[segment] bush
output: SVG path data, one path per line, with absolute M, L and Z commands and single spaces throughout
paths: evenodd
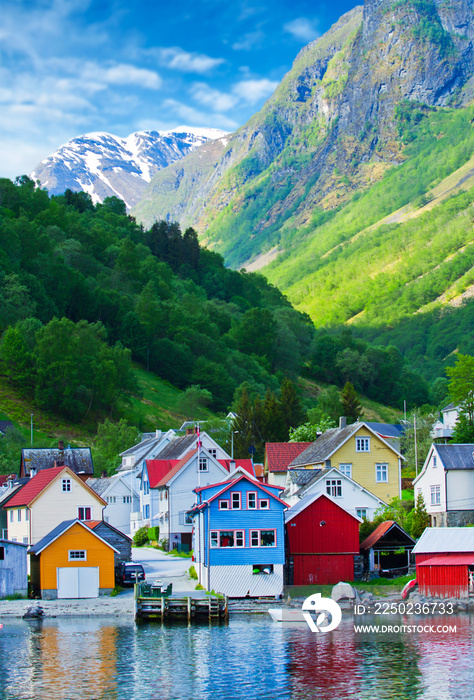
M 148 529 L 145 525 L 145 527 L 139 528 L 135 534 L 133 538 L 133 544 L 138 547 L 145 545 L 149 540 L 148 533 Z
M 198 576 L 195 568 L 193 564 L 189 569 L 189 574 L 191 579 L 198 579 Z
M 159 539 L 159 535 L 160 529 L 157 525 L 153 527 L 149 527 L 147 531 L 148 539 L 148 540 L 153 541 L 158 541 Z
M 162 538 L 158 543 L 159 547 L 164 551 L 168 551 L 168 541 L 166 538 Z

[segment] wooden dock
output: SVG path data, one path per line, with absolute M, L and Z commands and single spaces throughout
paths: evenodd
M 142 596 L 139 583 L 135 588 L 135 620 L 153 619 L 170 621 L 179 620 L 191 622 L 205 619 L 219 621 L 228 620 L 228 601 L 227 597 L 212 595 L 204 595 L 199 597 L 182 595 L 156 596 L 150 595 Z

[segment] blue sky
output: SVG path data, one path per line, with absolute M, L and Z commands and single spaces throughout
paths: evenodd
M 2 0 L 0 16 L 0 177 L 12 177 L 32 171 L 36 164 L 72 137 L 92 131 L 105 131 L 124 137 L 135 131 L 146 129 L 167 130 L 182 125 L 214 127 L 233 132 L 261 107 L 290 67 L 299 50 L 327 30 L 338 17 L 358 3 L 308 0 L 161 0 Z

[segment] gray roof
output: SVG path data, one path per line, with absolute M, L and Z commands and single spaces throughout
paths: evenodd
M 413 549 L 413 553 L 418 554 L 427 553 L 474 552 L 474 528 L 464 527 L 450 527 L 448 528 L 426 528 Z
M 180 459 L 183 454 L 196 446 L 197 439 L 197 435 L 192 434 L 180 437 L 176 437 L 155 456 L 155 459 Z
M 452 402 L 442 409 L 441 408 L 441 412 L 450 411 L 458 408 L 458 405 Z
M 111 482 L 111 477 L 107 477 L 103 478 L 91 478 L 87 479 L 86 484 L 90 487 L 100 496 L 104 493 L 109 486 Z
M 140 453 L 148 451 L 148 449 L 161 440 L 162 436 L 158 437 L 154 435 L 153 436 L 142 439 L 141 442 L 124 451 L 120 455 L 122 456 L 127 455 L 131 455 Z
M 19 483 L 20 481 L 25 483 L 29 480 L 29 476 L 25 478 L 20 480 L 16 480 L 12 487 L 6 489 L 2 492 L 0 490 L 0 505 L 3 507 L 7 502 L 18 490 L 24 483 Z
M 72 448 L 68 447 L 63 450 L 56 448 L 40 449 L 42 448 L 23 448 L 21 458 L 25 474 L 29 474 L 31 467 L 39 471 L 45 469 L 53 468 L 57 461 L 57 466 L 66 465 L 76 474 L 84 473 L 93 475 L 94 471 L 91 452 L 90 448 Z
M 315 480 L 316 476 L 322 472 L 327 470 L 323 469 L 315 469 L 297 468 L 293 468 L 288 470 L 288 477 L 290 482 L 300 486 L 304 486 Z
M 439 455 L 443 463 L 443 466 L 448 470 L 452 469 L 465 470 L 470 470 L 474 469 L 474 444 L 448 444 L 444 445 L 436 445 L 435 448 Z
M 3 434 L 8 430 L 15 427 L 13 422 L 7 420 L 5 421 L 0 421 L 0 433 Z
M 289 467 L 302 466 L 309 464 L 321 463 L 329 459 L 330 455 L 360 428 L 363 423 L 357 422 L 341 429 L 337 428 L 329 429 L 324 433 L 304 451 L 290 463 Z

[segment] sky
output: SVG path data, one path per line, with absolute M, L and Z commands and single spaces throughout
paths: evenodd
M 289 69 L 301 48 L 325 32 L 341 15 L 358 3 L 344 0 L 197 0 L 14 0 L 0 0 L 0 177 L 14 178 L 31 172 L 40 161 L 73 137 L 96 131 L 105 131 L 123 138 L 138 130 L 169 130 L 182 125 L 217 128 L 233 132 L 260 109 Z

